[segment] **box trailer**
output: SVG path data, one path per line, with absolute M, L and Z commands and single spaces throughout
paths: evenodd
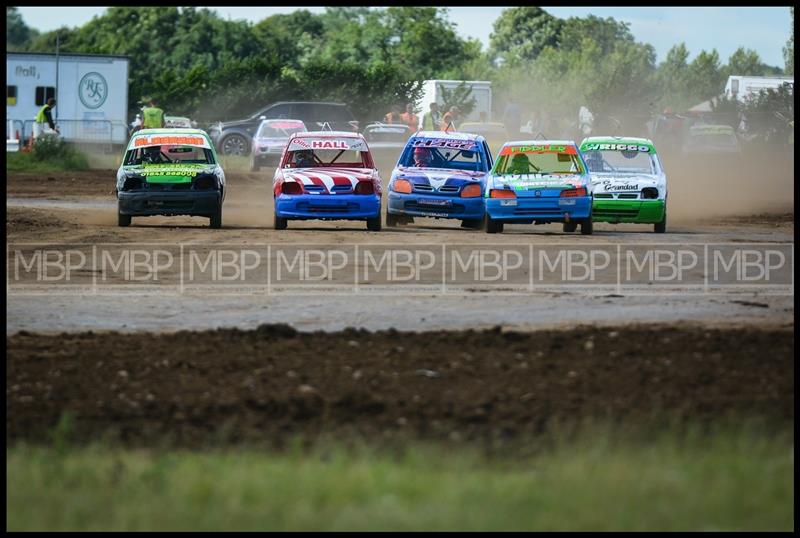
M 33 121 L 41 106 L 51 97 L 56 97 L 57 104 L 53 111 L 53 116 L 61 131 L 61 136 L 67 141 L 124 144 L 129 140 L 127 124 L 129 59 L 125 56 L 68 53 L 63 54 L 7 52 L 7 121 L 15 132 L 7 133 L 7 139 L 14 138 L 18 130 L 19 136 L 26 140 L 31 134 Z
M 794 81 L 793 77 L 769 76 L 750 76 L 732 75 L 728 77 L 724 92 L 726 97 L 730 98 L 734 98 L 741 102 L 744 102 L 755 97 L 760 92 L 767 89 L 775 89 L 784 84 L 788 84 L 793 86 Z
M 442 89 L 451 91 L 463 84 L 471 90 L 471 96 L 476 99 L 476 105 L 469 114 L 461 118 L 461 122 L 476 121 L 480 120 L 480 113 L 485 111 L 487 120 L 491 122 L 492 106 L 492 96 L 491 81 L 434 80 L 425 80 L 422 87 L 423 91 L 421 99 L 417 104 L 417 109 L 421 128 L 423 115 L 429 111 L 429 107 L 432 102 L 438 103 L 442 115 L 447 111 L 443 109 L 445 103 L 442 94 Z

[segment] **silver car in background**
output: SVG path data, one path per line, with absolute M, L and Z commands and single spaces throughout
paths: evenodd
M 264 119 L 260 124 L 253 138 L 250 154 L 250 171 L 259 171 L 261 166 L 276 165 L 279 161 L 282 153 L 289 139 L 293 134 L 308 131 L 303 121 L 291 119 Z

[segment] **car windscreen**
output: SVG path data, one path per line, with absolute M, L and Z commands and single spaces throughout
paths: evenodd
M 211 149 L 189 145 L 152 145 L 147 146 L 128 150 L 123 165 L 161 164 L 167 164 L 171 163 L 180 164 L 216 164 Z
M 397 165 L 405 167 L 422 167 L 448 169 L 476 172 L 488 172 L 488 164 L 477 143 L 473 140 L 436 139 L 413 138 L 406 146 Z M 424 158 L 419 157 L 422 152 Z
M 590 151 L 584 151 L 584 159 L 591 173 L 610 173 L 655 174 L 656 170 L 654 158 L 650 153 L 646 152 L 627 150 L 620 151 L 616 150 L 592 150 Z
M 579 174 L 584 173 L 584 167 L 574 147 L 568 146 L 540 146 L 547 149 L 542 150 L 524 147 L 507 147 L 503 148 L 495 164 L 494 173 L 502 175 L 531 174 Z
M 292 168 L 331 167 L 366 168 L 371 167 L 368 152 L 355 150 L 343 149 L 302 149 L 294 151 L 289 151 L 286 165 Z

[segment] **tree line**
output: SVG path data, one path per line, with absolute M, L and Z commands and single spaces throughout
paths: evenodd
M 504 10 L 494 24 L 487 51 L 477 40 L 459 37 L 444 8 L 399 6 L 380 9 L 361 7 L 330 7 L 318 15 L 305 10 L 270 16 L 257 23 L 226 20 L 208 9 L 165 7 L 152 8 L 112 7 L 82 26 L 41 33 L 27 26 L 15 8 L 7 7 L 7 50 L 53 52 L 58 34 L 62 52 L 128 55 L 130 59 L 129 96 L 132 113 L 140 99 L 155 95 L 168 113 L 189 116 L 202 122 L 239 117 L 276 100 L 330 100 L 348 103 L 360 121 L 379 119 L 393 105 L 419 99 L 421 82 L 426 79 L 492 80 L 496 107 L 513 100 L 527 110 L 543 108 L 556 115 L 575 116 L 582 104 L 598 115 L 650 116 L 665 108 L 682 110 L 719 95 L 729 74 L 764 75 L 793 74 L 793 32 L 784 47 L 785 67 L 767 66 L 755 51 L 740 47 L 724 62 L 716 50 L 700 51 L 692 60 L 684 42 L 674 45 L 659 64 L 652 45 L 636 41 L 626 22 L 593 16 L 560 19 L 537 7 L 515 7 Z M 503 112 L 497 107 L 492 113 L 497 119 Z

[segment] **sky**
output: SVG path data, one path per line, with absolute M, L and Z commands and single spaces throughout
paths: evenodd
M 791 31 L 790 7 L 544 7 L 546 11 L 560 18 L 593 14 L 600 17 L 611 17 L 628 23 L 636 40 L 654 45 L 659 63 L 664 59 L 668 50 L 677 43 L 685 42 L 690 52 L 690 60 L 701 51 L 716 48 L 723 63 L 740 46 L 755 50 L 765 63 L 783 68 L 784 64 L 782 52 Z M 106 10 L 102 7 L 19 7 L 19 11 L 27 25 L 42 31 L 50 31 L 62 26 L 80 26 Z M 487 49 L 493 23 L 506 7 L 450 7 L 449 19 L 456 24 L 456 29 L 461 36 L 478 39 Z M 297 9 L 307 9 L 314 13 L 324 12 L 324 7 L 210 7 L 222 16 L 233 20 L 244 19 L 255 23 L 273 14 L 288 13 Z

